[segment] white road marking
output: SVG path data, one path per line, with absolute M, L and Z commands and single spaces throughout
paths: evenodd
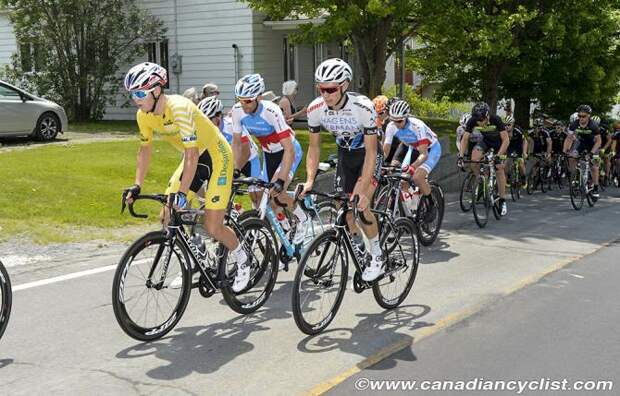
M 37 287 L 68 280 L 87 276 L 104 272 L 112 270 L 117 268 L 117 265 L 108 265 L 110 266 L 101 267 L 83 271 L 68 274 L 50 278 L 23 284 L 12 287 L 12 290 L 15 291 L 23 290 Z

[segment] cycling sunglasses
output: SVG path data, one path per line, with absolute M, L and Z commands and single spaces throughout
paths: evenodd
M 319 87 L 319 90 L 321 94 L 323 93 L 332 94 L 336 92 L 340 89 L 340 86 L 336 86 L 338 87 Z
M 130 94 L 131 98 L 134 99 L 139 100 L 143 100 L 155 89 L 151 89 L 149 90 L 140 90 L 132 91 Z
M 245 104 L 250 104 L 256 100 L 257 99 L 250 99 L 240 98 L 238 97 L 239 102 L 241 102 Z

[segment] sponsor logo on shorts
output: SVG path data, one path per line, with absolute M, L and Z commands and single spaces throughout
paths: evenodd
M 223 176 L 225 177 L 219 177 L 217 183 L 217 185 L 223 186 L 221 185 L 226 185 L 227 181 L 227 177 Z
M 220 201 L 220 197 L 221 196 L 218 195 L 214 196 L 211 200 L 212 203 L 216 203 Z

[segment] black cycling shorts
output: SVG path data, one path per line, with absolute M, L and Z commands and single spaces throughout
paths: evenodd
M 344 149 L 339 147 L 338 150 L 338 160 L 336 172 L 336 176 L 334 182 L 334 187 L 336 191 L 351 194 L 358 180 L 361 176 L 366 152 L 364 148 L 352 150 Z M 376 165 L 373 173 L 374 183 L 378 180 L 382 164 L 383 155 L 377 153 Z

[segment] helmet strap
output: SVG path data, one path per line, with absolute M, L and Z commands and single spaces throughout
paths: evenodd
M 153 92 L 150 93 L 153 97 L 155 99 L 152 107 L 150 111 L 148 112 L 152 113 L 154 112 L 156 108 L 160 98 L 162 96 L 163 92 L 163 89 L 158 96 L 155 96 Z

